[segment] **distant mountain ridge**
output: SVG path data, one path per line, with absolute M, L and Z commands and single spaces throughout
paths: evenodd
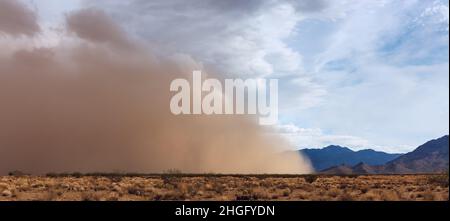
M 329 174 L 396 174 L 419 173 L 427 173 L 448 172 L 449 168 L 449 136 L 447 135 L 440 138 L 426 142 L 418 147 L 413 151 L 400 156 L 384 164 L 376 165 L 367 165 L 364 161 L 354 166 L 342 164 L 334 166 L 321 170 L 320 173 Z
M 421 145 L 413 151 L 402 156 L 401 156 L 394 160 L 389 162 L 384 166 L 383 171 L 385 173 L 424 173 L 443 172 L 448 171 L 449 167 L 449 136 L 447 135 L 440 138 L 433 140 L 427 142 Z
M 334 166 L 343 165 L 347 165 L 351 167 L 363 162 L 366 164 L 374 166 L 384 164 L 388 162 L 393 160 L 402 155 L 403 154 L 391 154 L 370 149 L 367 149 L 358 151 L 354 151 L 348 148 L 335 145 L 331 145 L 321 149 L 305 149 L 299 150 L 300 153 L 309 158 L 313 166 L 316 171 L 320 171 Z
M 383 167 L 384 166 L 373 166 L 360 162 L 354 166 L 344 165 L 334 166 L 321 171 L 319 171 L 319 173 L 324 174 L 338 174 L 342 175 L 361 174 L 377 174 L 382 173 Z

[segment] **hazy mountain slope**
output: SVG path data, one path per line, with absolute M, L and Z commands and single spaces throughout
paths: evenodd
M 347 175 L 354 174 L 353 168 L 347 165 L 337 165 L 339 166 L 334 166 L 321 171 L 319 172 L 322 174 L 332 174 L 343 175 Z
M 402 155 L 400 154 L 392 154 L 376 151 L 370 149 L 357 151 L 353 151 L 348 148 L 339 146 L 332 145 L 321 149 L 303 149 L 299 151 L 304 155 L 309 158 L 312 164 L 316 171 L 320 171 L 337 165 L 346 165 L 353 166 L 361 162 L 370 165 L 381 165 L 394 159 Z
M 426 173 L 448 171 L 449 165 L 449 137 L 447 134 L 446 136 L 433 140 L 427 142 L 411 152 L 399 157 L 398 158 L 387 163 L 384 168 L 384 173 Z

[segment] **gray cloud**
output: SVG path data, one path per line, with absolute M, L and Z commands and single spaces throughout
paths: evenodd
M 290 49 L 284 44 L 283 39 L 289 36 L 299 19 L 294 8 L 289 3 L 277 4 L 273 1 L 221 1 L 199 0 L 190 1 L 188 5 L 182 0 L 168 1 L 157 0 L 153 1 L 86 1 L 86 5 L 103 9 L 126 27 L 128 31 L 143 39 L 154 46 L 154 50 L 164 53 L 180 53 L 189 54 L 206 66 L 213 67 L 222 73 L 248 75 L 266 75 L 281 71 L 288 71 L 299 72 L 301 61 L 301 56 Z
M 303 13 L 318 12 L 324 10 L 328 5 L 329 4 L 327 0 L 289 0 L 289 3 L 293 5 L 298 11 Z
M 146 12 L 156 10 L 171 10 L 178 11 L 181 13 L 184 11 L 201 10 L 205 10 L 213 11 L 219 13 L 229 13 L 237 15 L 249 15 L 259 9 L 270 1 L 264 0 L 249 0 L 245 1 L 239 0 L 228 0 L 224 1 L 208 0 L 197 0 L 191 1 L 187 4 L 185 0 L 158 1 L 135 0 L 129 2 L 128 6 L 132 8 L 138 9 L 139 12 Z
M 0 0 L 0 33 L 2 32 L 13 35 L 26 35 L 31 36 L 39 32 L 40 28 L 36 20 L 36 16 L 35 12 L 31 10 L 22 4 L 18 1 L 14 0 Z
M 68 30 L 73 32 L 77 34 L 81 38 L 99 43 L 108 43 L 112 45 L 126 48 L 130 48 L 132 44 L 127 38 L 126 34 L 123 31 L 116 23 L 102 11 L 97 10 L 93 9 L 83 9 L 69 14 L 67 18 L 67 26 Z

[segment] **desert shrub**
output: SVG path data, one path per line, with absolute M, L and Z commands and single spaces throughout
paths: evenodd
M 362 187 L 361 186 L 360 190 L 362 194 L 364 194 L 368 192 L 369 188 L 366 186 Z
M 282 189 L 289 188 L 289 185 L 285 182 L 280 182 L 277 184 L 277 188 Z
M 235 199 L 239 201 L 245 201 L 256 200 L 260 200 L 269 199 L 270 198 L 269 194 L 262 189 L 254 189 L 256 190 L 252 190 L 244 191 L 235 195 Z
M 273 184 L 269 181 L 267 179 L 263 179 L 260 183 L 260 186 L 267 188 L 269 188 L 273 186 Z
M 162 175 L 164 176 L 161 176 L 162 181 L 163 179 L 163 183 L 162 187 L 167 188 L 175 188 L 180 181 L 180 178 L 176 177 L 168 176 Z
M 411 192 L 415 190 L 415 188 L 413 187 L 406 187 L 406 192 Z
M 382 187 L 380 183 L 375 183 L 373 184 L 372 184 L 371 188 L 374 189 L 378 189 Z
M 449 176 L 448 171 L 447 173 L 434 175 L 429 176 L 427 182 L 432 185 L 438 185 L 445 188 L 449 187 Z
M 288 197 L 291 193 L 292 192 L 291 189 L 287 188 L 283 190 L 283 195 L 284 197 Z
M 343 183 L 339 185 L 339 188 L 341 189 L 345 189 L 349 186 L 348 185 L 347 183 Z
M 182 173 L 181 170 L 175 169 L 169 169 L 165 171 L 164 171 L 162 175 L 161 176 L 162 181 L 163 179 L 164 186 L 171 185 L 175 187 L 180 180 L 179 178 Z
M 116 183 L 120 183 L 123 179 L 123 177 L 121 176 L 110 176 L 109 178 L 111 182 Z
M 348 193 L 346 192 L 344 192 L 340 194 L 338 198 L 339 201 L 352 201 L 354 200 L 352 196 Z
M 216 182 L 213 183 L 212 188 L 217 194 L 223 194 L 225 192 L 226 188 L 226 184 L 222 184 L 222 183 L 216 181 Z
M 53 178 L 62 177 L 71 177 L 80 178 L 86 175 L 82 174 L 84 173 L 78 172 L 72 172 L 74 173 L 66 172 L 62 173 L 48 172 L 50 173 L 46 173 L 45 176 Z
M 142 190 L 142 189 L 135 186 L 131 186 L 127 188 L 127 192 L 130 194 L 139 196 L 144 195 L 144 190 Z
M 250 195 L 242 194 L 243 195 L 239 194 L 237 195 L 236 196 L 236 200 L 239 201 L 247 201 L 252 200 L 252 197 Z
M 343 175 L 342 177 L 353 179 L 357 178 L 361 175 L 359 174 L 349 174 L 347 175 Z
M 317 175 L 306 175 L 304 178 L 304 180 L 308 183 L 312 183 L 316 181 L 318 177 Z
M 383 190 L 381 193 L 382 200 L 387 201 L 396 201 L 400 200 L 401 195 L 400 194 L 398 191 L 394 190 Z
M 101 199 L 100 195 L 98 193 L 91 191 L 85 191 L 87 192 L 82 192 L 81 195 L 81 200 L 84 201 L 100 201 Z
M 19 170 L 15 170 L 8 173 L 9 176 L 23 176 L 28 175 L 28 174 L 22 171 Z
M 270 198 L 269 194 L 266 194 L 268 193 L 257 191 L 259 192 L 255 192 L 251 195 L 251 199 L 254 200 L 266 200 Z
M 118 201 L 119 200 L 119 196 L 117 195 L 112 195 L 112 194 L 108 196 L 107 201 Z
M 179 191 L 171 191 L 169 192 L 168 192 L 160 194 L 156 194 L 153 198 L 155 200 L 167 200 L 171 201 L 176 200 L 185 200 L 186 198 L 186 194 Z
M 76 178 L 80 178 L 84 175 L 83 174 L 79 172 L 75 172 L 69 175 Z
M 57 198 L 63 195 L 63 192 L 59 191 L 57 191 L 52 189 L 50 190 L 49 191 L 45 193 L 44 198 L 43 200 L 48 201 L 52 201 L 57 200 Z
M 175 175 L 182 174 L 182 171 L 178 169 L 174 168 L 170 168 L 172 169 L 169 169 L 163 172 L 163 174 Z
M 381 198 L 380 193 L 379 191 L 375 191 L 369 190 L 369 191 L 362 195 L 360 199 L 366 201 L 378 201 L 382 200 L 379 198 Z
M 426 191 L 421 194 L 424 200 L 429 201 L 435 200 L 434 199 L 435 197 L 432 191 L 428 190 Z
M 335 198 L 342 192 L 338 189 L 336 188 L 332 188 L 328 190 L 328 195 L 333 198 Z
M 297 197 L 296 198 L 300 200 L 305 200 L 310 199 L 309 193 L 305 192 L 300 192 L 302 193 L 297 194 Z
M 51 172 L 49 173 L 48 174 L 47 172 L 46 177 L 55 178 L 59 176 L 57 173 Z

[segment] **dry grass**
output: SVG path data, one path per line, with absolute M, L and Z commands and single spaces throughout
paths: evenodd
M 80 201 L 153 200 L 309 200 L 320 201 L 324 200 L 351 201 L 361 200 L 378 201 L 388 200 L 392 201 L 403 200 L 426 201 L 440 200 L 448 201 L 449 197 L 448 177 L 444 178 L 439 175 L 381 175 L 337 176 L 314 175 L 300 176 L 252 175 L 185 175 L 179 174 L 144 176 L 110 176 L 102 175 L 84 176 L 79 174 L 75 176 L 29 176 L 25 175 L 0 177 L 0 200 L 73 200 Z

